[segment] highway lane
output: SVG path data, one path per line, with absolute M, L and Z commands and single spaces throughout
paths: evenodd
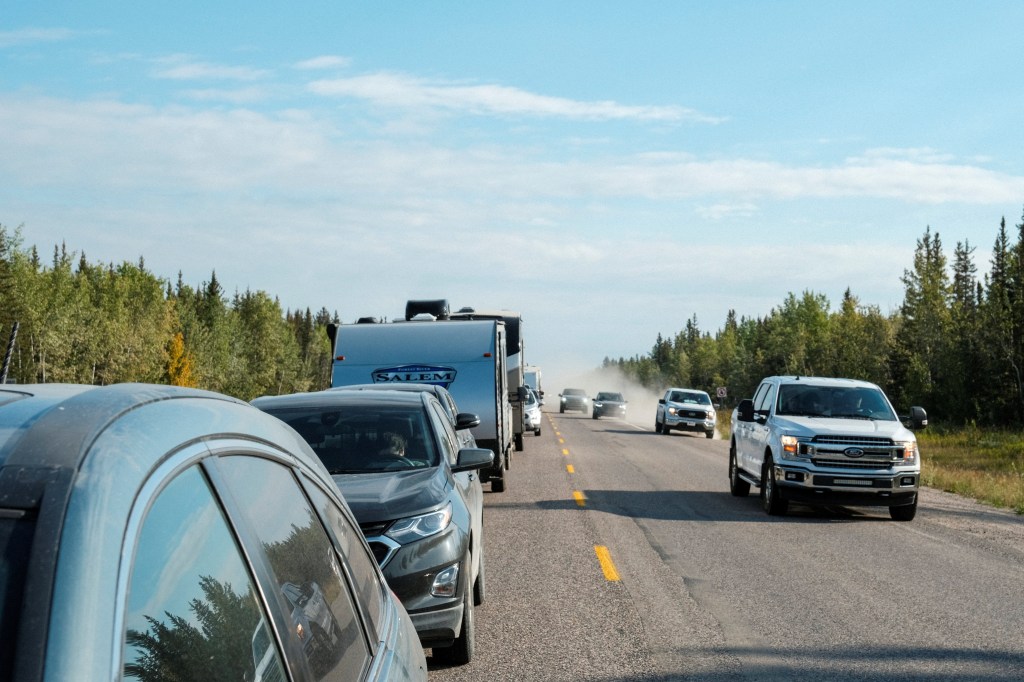
M 477 610 L 477 658 L 462 669 L 431 667 L 431 679 L 444 680 L 987 680 L 1020 680 L 1024 663 L 1024 520 L 927 490 L 915 522 L 890 522 L 887 510 L 795 508 L 788 517 L 769 517 L 761 511 L 756 495 L 736 499 L 727 493 L 727 442 L 677 432 L 667 436 L 617 420 L 593 420 L 575 413 L 547 413 L 544 434 L 526 439 L 526 449 L 515 456 L 507 493 L 486 495 L 487 602 Z

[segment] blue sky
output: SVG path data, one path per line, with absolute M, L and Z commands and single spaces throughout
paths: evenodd
M 957 241 L 970 241 L 984 273 L 999 223 L 1020 224 L 1024 202 L 1024 2 L 359 2 L 241 3 L 35 2 L 4 0 L 0 18 L 0 219 L 47 255 L 60 241 L 96 262 L 144 261 L 158 276 L 199 285 L 214 271 L 227 290 L 261 289 L 279 297 L 284 307 L 337 310 L 345 322 L 364 315 L 398 316 L 409 298 L 448 298 L 453 306 L 506 307 L 523 312 L 528 360 L 554 373 L 648 352 L 658 333 L 671 337 L 694 314 L 703 329 L 717 331 L 730 308 L 747 317 L 764 316 L 790 292 L 819 291 L 837 307 L 845 289 L 887 313 L 902 301 L 901 277 L 926 226 L 939 233 L 949 255 Z

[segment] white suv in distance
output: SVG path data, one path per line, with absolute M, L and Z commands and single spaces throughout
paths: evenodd
M 716 413 L 709 394 L 704 391 L 682 388 L 669 388 L 658 402 L 655 424 L 655 432 L 669 435 L 672 429 L 703 432 L 708 439 L 715 437 Z
M 815 505 L 887 506 L 893 520 L 910 521 L 916 515 L 920 467 L 920 457 L 915 434 L 903 424 L 882 390 L 873 383 L 848 379 L 785 376 L 764 378 L 752 399 L 742 400 L 733 413 L 729 468 L 730 492 L 735 496 L 747 496 L 751 485 L 759 487 L 765 512 L 776 516 L 786 513 L 790 501 Z M 924 408 L 912 407 L 909 419 L 914 429 L 928 425 Z

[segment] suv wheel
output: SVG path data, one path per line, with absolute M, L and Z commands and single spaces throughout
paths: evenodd
M 466 665 L 472 660 L 475 650 L 475 619 L 473 601 L 470 590 L 466 590 L 463 602 L 464 610 L 460 635 L 455 640 L 451 647 L 433 648 L 432 655 L 433 659 L 441 663 L 453 665 Z
M 784 515 L 788 508 L 788 501 L 781 498 L 777 485 L 774 479 L 773 466 L 773 461 L 770 455 L 766 455 L 765 461 L 763 466 L 762 475 L 761 495 L 763 507 L 767 514 L 772 515 Z
M 499 478 L 491 478 L 491 492 L 497 493 L 504 492 L 505 488 L 505 482 L 503 477 Z
M 735 446 L 734 443 L 730 449 L 729 460 L 729 474 L 730 492 L 733 496 L 740 497 L 745 497 L 749 494 L 750 484 L 739 476 L 736 458 Z

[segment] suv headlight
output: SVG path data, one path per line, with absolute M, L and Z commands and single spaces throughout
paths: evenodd
M 401 519 L 393 523 L 385 535 L 401 544 L 407 544 L 441 532 L 449 526 L 452 518 L 452 505 L 450 501 L 445 507 L 439 510 L 418 516 Z

